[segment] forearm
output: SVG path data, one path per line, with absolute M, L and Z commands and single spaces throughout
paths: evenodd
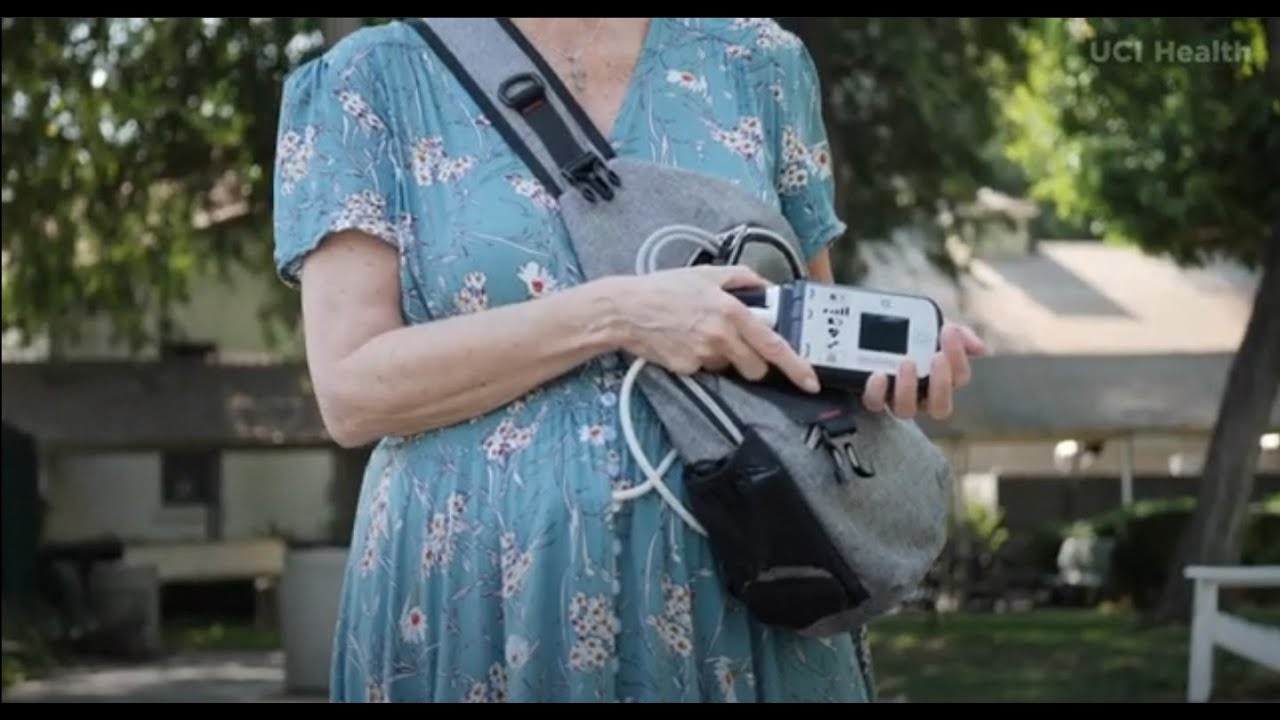
M 568 289 L 542 298 L 442 320 L 400 328 L 372 338 L 327 370 L 330 390 L 321 401 L 329 425 L 341 444 L 358 445 L 391 435 L 408 435 L 458 423 L 495 409 L 560 376 L 596 356 L 620 348 L 624 334 L 613 296 L 615 280 L 604 280 Z

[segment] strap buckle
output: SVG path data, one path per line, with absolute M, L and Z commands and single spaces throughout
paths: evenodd
M 616 195 L 613 188 L 621 186 L 621 179 L 598 155 L 588 150 L 561 168 L 561 175 L 579 190 L 588 201 L 594 203 L 598 197 L 608 201 Z
M 869 478 L 875 476 L 875 468 L 869 460 L 865 460 L 858 451 L 855 442 L 856 428 L 836 434 L 831 432 L 821 423 L 812 425 L 805 442 L 811 449 L 815 449 L 820 445 L 825 446 L 831 453 L 837 467 L 837 478 L 840 483 L 848 479 Z
M 524 72 L 516 74 L 502 82 L 498 88 L 498 95 L 504 103 L 522 115 L 526 115 L 539 106 L 546 102 L 545 86 L 540 77 L 533 73 Z

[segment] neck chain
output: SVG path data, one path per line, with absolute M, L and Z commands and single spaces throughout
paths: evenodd
M 585 42 L 575 51 L 570 53 L 557 48 L 551 48 L 568 62 L 568 79 L 573 89 L 579 93 L 586 91 L 587 77 L 585 69 L 581 63 L 581 59 L 586 50 L 592 47 L 594 40 L 604 23 L 605 18 L 600 18 Z

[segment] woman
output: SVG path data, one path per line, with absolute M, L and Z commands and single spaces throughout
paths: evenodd
M 761 627 L 724 593 L 705 542 L 653 495 L 615 507 L 610 493 L 639 479 L 619 434 L 616 393 L 623 373 L 620 350 L 682 372 L 733 365 L 753 378 L 775 363 L 802 387 L 817 383 L 811 369 L 722 290 L 763 282 L 742 268 L 699 268 L 583 282 L 552 200 L 411 28 L 393 24 L 358 31 L 288 78 L 283 100 L 276 182 L 276 257 L 282 278 L 301 287 L 308 363 L 326 427 L 344 447 L 377 442 L 362 492 L 338 623 L 331 692 L 335 702 L 870 701 L 857 637 L 816 641 Z M 816 279 L 831 278 L 826 246 L 845 228 L 836 216 L 814 66 L 798 40 L 768 19 L 516 19 L 516 23 L 623 154 L 724 174 L 777 203 L 796 228 Z M 938 417 L 949 412 L 951 387 L 968 381 L 967 353 L 982 350 L 970 332 L 948 329 L 926 409 Z M 665 454 L 663 431 L 641 407 L 636 422 L 650 458 Z M 886 410 L 884 378 L 876 379 L 863 400 L 874 411 Z M 910 417 L 919 408 L 906 396 L 893 411 Z

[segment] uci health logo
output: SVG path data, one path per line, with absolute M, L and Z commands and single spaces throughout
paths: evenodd
M 1167 64 L 1248 64 L 1252 59 L 1252 49 L 1249 44 L 1238 41 L 1214 40 L 1201 43 L 1194 43 L 1174 41 L 1146 40 L 1138 38 L 1119 39 L 1094 39 L 1089 41 L 1089 58 L 1096 63 L 1132 63 L 1151 62 Z

